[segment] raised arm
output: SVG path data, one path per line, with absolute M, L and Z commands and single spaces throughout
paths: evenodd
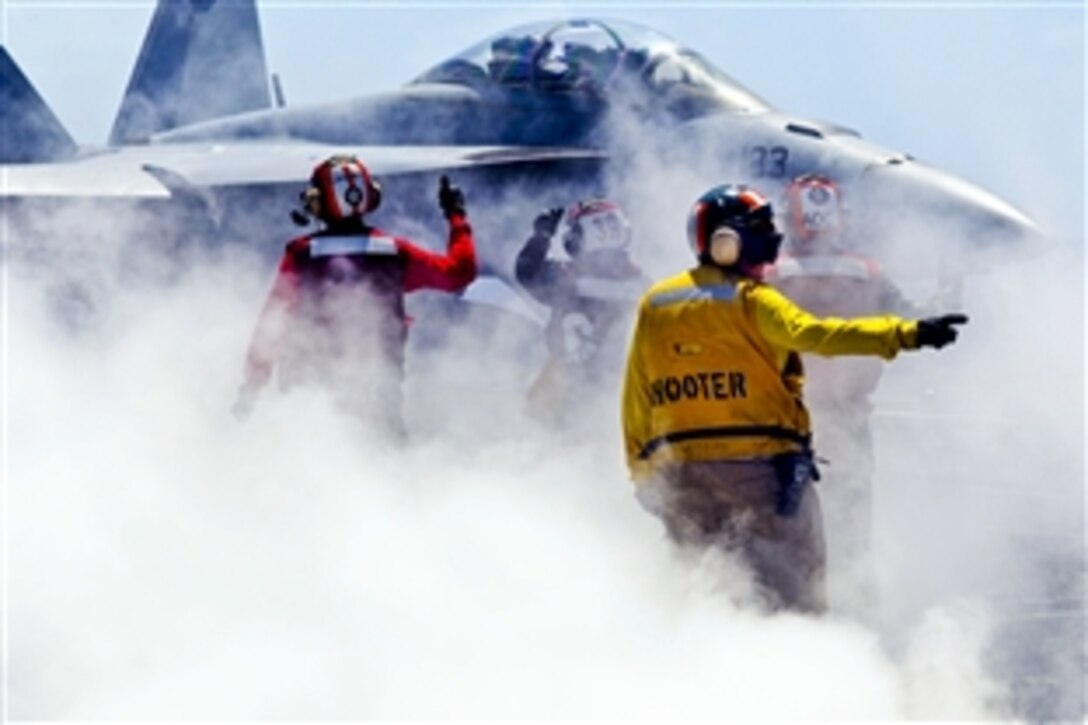
M 401 238 L 396 239 L 398 251 L 406 261 L 405 292 L 427 288 L 451 292 L 458 292 L 470 284 L 477 276 L 477 258 L 472 230 L 462 211 L 448 216 L 449 234 L 446 253 L 442 254 L 429 251 Z
M 544 212 L 535 219 L 533 233 L 519 252 L 515 264 L 515 278 L 535 299 L 544 304 L 551 304 L 563 294 L 560 288 L 566 278 L 565 268 L 562 263 L 547 258 L 551 243 L 563 213 L 563 208 L 554 208 Z
M 825 355 L 872 355 L 892 360 L 901 349 L 917 349 L 917 322 L 889 315 L 845 319 L 832 317 L 819 318 L 799 307 L 771 286 L 763 284 L 745 284 L 746 305 L 762 335 L 774 346 L 787 350 Z

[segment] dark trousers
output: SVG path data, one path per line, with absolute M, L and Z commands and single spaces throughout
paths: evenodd
M 669 538 L 681 547 L 719 547 L 744 559 L 767 594 L 771 608 L 813 613 L 826 611 L 825 570 L 825 546 L 819 501 L 814 486 L 807 487 L 799 510 L 794 516 L 784 517 L 775 512 L 780 483 L 770 460 L 671 463 L 662 466 L 653 480 L 640 487 L 639 500 L 663 520 Z

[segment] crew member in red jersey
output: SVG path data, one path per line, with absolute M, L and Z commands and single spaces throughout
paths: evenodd
M 816 428 L 820 431 L 819 450 L 829 461 L 822 484 L 829 553 L 831 602 L 838 609 L 869 620 L 875 613 L 876 589 L 872 534 L 874 515 L 873 481 L 875 472 L 871 423 L 872 395 L 878 387 L 885 361 L 870 357 L 825 358 L 817 355 L 804 356 L 807 397 Z M 874 260 L 850 248 L 849 239 L 848 211 L 842 189 L 829 177 L 807 173 L 789 182 L 783 200 L 786 253 L 765 271 L 765 279 L 795 302 L 816 315 L 836 317 L 887 315 L 918 318 L 927 313 L 909 301 Z
M 237 417 L 248 417 L 259 393 L 277 367 L 281 390 L 303 385 L 321 385 L 332 392 L 340 408 L 399 440 L 405 438 L 401 390 L 408 325 L 404 295 L 420 288 L 457 293 L 476 279 L 477 263 L 472 230 L 466 219 L 464 194 L 443 175 L 437 199 L 450 228 L 446 253 L 431 252 L 404 238 L 391 235 L 368 224 L 366 216 L 379 207 L 382 191 L 363 163 L 353 156 L 334 156 L 314 168 L 309 187 L 301 194 L 306 213 L 322 223 L 322 230 L 288 242 L 269 295 L 256 326 L 246 359 L 244 378 L 234 410 Z

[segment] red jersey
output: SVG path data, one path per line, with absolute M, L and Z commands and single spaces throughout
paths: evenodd
M 315 375 L 324 375 L 321 369 L 337 360 L 378 363 L 399 373 L 402 367 L 407 325 L 403 295 L 418 289 L 434 289 L 458 293 L 474 280 L 478 269 L 471 227 L 461 214 L 449 218 L 449 236 L 446 254 L 428 251 L 406 239 L 360 224 L 358 230 L 325 231 L 288 242 L 270 293 L 257 324 L 246 360 L 246 380 L 259 386 L 267 382 L 276 363 L 290 367 L 309 367 Z

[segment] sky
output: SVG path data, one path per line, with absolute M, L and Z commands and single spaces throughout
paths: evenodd
M 161 220 L 80 205 L 32 220 L 11 238 L 35 251 L 5 267 L 6 619 L 5 713 L 15 719 L 558 718 L 753 720 L 1043 719 L 1082 706 L 1084 678 L 1065 629 L 1000 619 L 1069 589 L 1067 557 L 1083 543 L 1083 415 L 1085 147 L 1085 10 L 1080 3 L 402 3 L 266 2 L 259 3 L 269 68 L 280 75 L 289 104 L 313 103 L 395 88 L 442 60 L 511 25 L 570 14 L 623 18 L 656 28 L 690 46 L 781 110 L 856 128 L 868 139 L 957 174 L 1012 201 L 1056 236 L 1059 253 L 972 280 L 966 301 L 973 319 L 955 348 L 895 360 L 881 385 L 876 422 L 884 620 L 875 628 L 845 619 L 763 615 L 750 605 L 747 576 L 730 560 L 680 561 L 669 552 L 654 521 L 633 502 L 623 473 L 613 400 L 595 405 L 582 425 L 553 438 L 525 422 L 520 407 L 529 370 L 501 362 L 539 350 L 538 339 L 455 340 L 439 354 L 410 356 L 406 408 L 421 442 L 405 454 L 366 446 L 324 398 L 267 394 L 244 427 L 228 415 L 252 325 L 269 280 L 245 255 L 186 270 L 160 269 L 147 235 Z M 151 12 L 151 2 L 0 1 L 0 38 L 72 134 L 89 145 L 105 140 Z M 502 350 L 481 373 L 477 347 Z M 67 244 L 90 233 L 93 245 Z

